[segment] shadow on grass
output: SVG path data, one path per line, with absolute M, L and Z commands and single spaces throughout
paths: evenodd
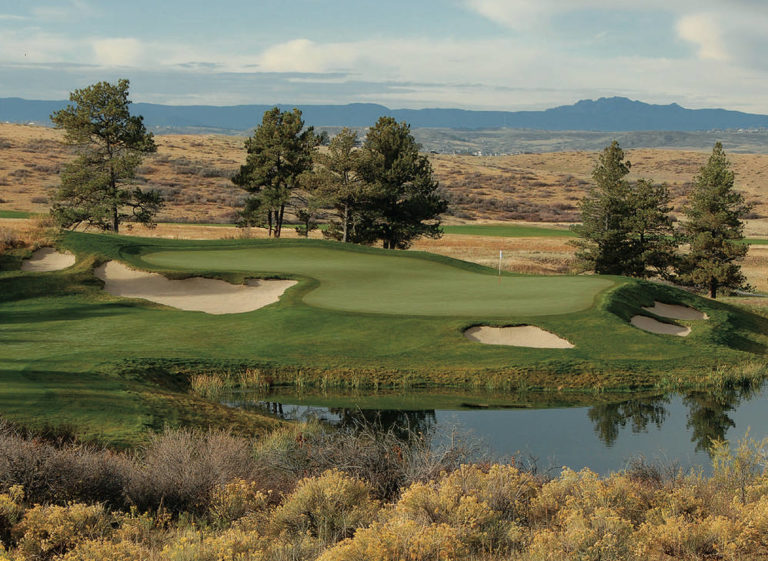
M 118 316 L 130 307 L 122 304 L 101 304 L 97 305 L 87 304 L 62 306 L 43 311 L 3 311 L 2 324 L 28 324 L 49 322 L 72 321 Z M 3 339 L 4 343 L 8 341 Z

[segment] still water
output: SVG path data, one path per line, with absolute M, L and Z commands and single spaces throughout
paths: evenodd
M 711 460 L 708 451 L 711 439 L 726 439 L 735 444 L 749 431 L 749 436 L 759 441 L 768 436 L 768 386 L 743 387 L 714 392 L 696 392 L 623 398 L 568 397 L 569 404 L 528 396 L 514 397 L 497 394 L 428 393 L 415 390 L 373 394 L 279 391 L 258 394 L 245 392 L 232 394 L 225 401 L 230 405 L 266 411 L 286 419 L 316 418 L 336 425 L 357 426 L 362 421 L 375 421 L 383 429 L 407 425 L 412 430 L 435 433 L 438 439 L 455 433 L 496 460 L 514 456 L 524 461 L 534 461 L 539 469 L 556 469 L 563 466 L 579 469 L 586 467 L 603 474 L 624 468 L 630 459 L 642 456 L 649 460 L 676 464 L 683 468 L 701 466 L 706 472 L 710 471 Z

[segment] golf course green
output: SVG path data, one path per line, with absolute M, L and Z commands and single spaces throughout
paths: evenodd
M 493 269 L 426 253 L 391 251 L 316 240 L 227 240 L 205 241 L 151 239 L 66 232 L 57 245 L 77 255 L 77 265 L 61 271 L 41 273 L 0 270 L 0 418 L 32 426 L 68 425 L 79 433 L 111 442 L 134 443 L 145 431 L 180 425 L 240 427 L 247 431 L 276 422 L 246 411 L 233 409 L 190 392 L 192 377 L 202 375 L 238 380 L 243 373 L 260 384 L 348 388 L 447 387 L 516 392 L 623 391 L 707 384 L 730 375 L 721 367 L 763 360 L 768 342 L 768 320 L 757 314 L 663 285 L 618 277 L 500 275 Z M 93 270 L 106 261 L 118 261 L 138 269 L 159 272 L 173 278 L 207 276 L 242 284 L 247 278 L 285 278 L 299 281 L 276 302 L 251 312 L 217 315 L 179 310 L 144 300 L 115 297 L 106 292 Z M 568 340 L 575 348 L 561 349 L 483 345 L 462 335 L 469 326 L 482 325 L 533 325 Z M 676 323 L 692 327 L 690 337 L 659 336 L 633 327 L 629 320 L 656 301 L 689 306 L 708 314 L 708 321 Z
M 299 246 L 234 249 L 156 252 L 142 256 L 142 261 L 155 269 L 182 271 L 204 270 L 237 273 L 256 273 L 272 275 L 293 275 L 315 279 L 320 285 L 304 296 L 303 301 L 310 306 L 336 310 L 404 315 L 504 318 L 509 317 L 551 315 L 575 312 L 591 307 L 598 293 L 614 285 L 611 279 L 585 276 L 534 277 L 530 276 L 506 276 L 502 279 L 486 270 L 467 270 L 450 263 L 414 258 L 412 254 L 398 253 L 389 254 L 342 251 L 333 246 Z

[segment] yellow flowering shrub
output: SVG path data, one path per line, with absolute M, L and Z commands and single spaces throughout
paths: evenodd
M 577 472 L 565 468 L 560 477 L 547 483 L 532 503 L 531 509 L 533 518 L 540 523 L 548 524 L 566 518 L 558 517 L 561 509 L 581 511 L 585 516 L 594 511 L 608 509 L 621 519 L 629 520 L 636 526 L 643 522 L 648 511 L 656 497 L 656 491 L 635 482 L 626 475 L 613 475 L 605 479 L 600 478 L 597 474 L 587 469 Z
M 214 489 L 211 496 L 209 511 L 210 518 L 217 526 L 226 526 L 243 517 L 256 511 L 266 509 L 268 502 L 267 495 L 259 491 L 255 482 L 249 482 L 237 479 L 224 485 L 219 486 Z
M 56 557 L 56 561 L 142 561 L 150 559 L 151 552 L 141 545 L 128 541 L 113 542 L 108 540 L 92 540 L 80 543 L 64 555 Z
M 22 517 L 24 512 L 24 508 L 21 504 L 24 498 L 23 488 L 17 485 L 10 488 L 8 493 L 0 494 L 0 545 L 9 539 L 11 529 Z
M 101 505 L 89 505 L 76 503 L 68 506 L 36 506 L 26 511 L 22 520 L 14 529 L 14 533 L 19 536 L 17 554 L 20 560 L 45 560 L 63 554 L 81 542 L 101 538 L 110 533 L 112 520 Z
M 354 538 L 346 540 L 328 550 L 317 561 L 457 561 L 469 558 L 469 552 L 458 535 L 459 530 L 446 524 L 432 524 L 425 526 L 413 520 L 405 518 L 393 518 L 384 523 L 375 523 L 369 527 L 357 531 Z
M 498 533 L 502 531 L 499 522 L 499 514 L 488 507 L 487 503 L 481 502 L 473 495 L 465 495 L 459 486 L 448 480 L 444 480 L 440 483 L 414 483 L 406 490 L 394 508 L 393 515 L 411 520 L 423 526 L 448 526 L 454 528 L 453 534 L 475 549 L 479 549 L 486 545 L 489 549 L 498 539 Z
M 244 530 L 239 528 L 231 528 L 221 532 L 206 532 L 192 527 L 180 531 L 162 548 L 161 559 L 169 561 L 258 561 L 265 559 L 264 550 L 268 548 L 269 542 L 260 536 L 257 532 Z
M 557 525 L 551 528 L 543 529 L 535 532 L 528 552 L 531 560 L 542 561 L 558 561 L 566 559 L 577 559 L 581 561 L 626 561 L 629 557 L 632 547 L 633 526 L 630 521 L 622 518 L 609 508 L 598 507 L 588 513 L 578 508 L 567 508 L 559 511 Z
M 272 514 L 272 528 L 276 534 L 285 533 L 289 536 L 300 536 L 306 534 L 316 537 L 325 544 L 330 544 L 353 534 L 355 529 L 371 524 L 380 505 L 370 497 L 371 489 L 367 483 L 347 475 L 337 470 L 329 470 L 317 477 L 311 477 L 301 480 L 295 489 Z
M 665 515 L 661 523 L 644 523 L 638 531 L 636 538 L 636 553 L 640 558 L 653 559 L 698 559 L 719 558 L 726 553 L 735 554 L 738 548 L 733 539 L 739 534 L 738 523 L 721 516 L 708 517 L 696 519 L 683 515 Z M 738 556 L 733 559 L 742 559 Z

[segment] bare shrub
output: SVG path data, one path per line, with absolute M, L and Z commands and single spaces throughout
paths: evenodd
M 216 487 L 237 479 L 252 480 L 256 471 L 249 441 L 221 431 L 204 432 L 189 430 L 167 430 L 153 437 L 144 450 L 140 468 L 133 472 L 127 484 L 126 493 L 130 502 L 141 510 L 156 509 L 162 506 L 173 512 L 200 512 L 206 508 L 212 492 Z
M 6 426 L 0 429 L 0 491 L 8 491 L 17 485 L 23 487 L 28 502 L 46 504 L 63 504 L 70 501 L 91 502 L 102 502 L 117 508 L 124 507 L 123 486 L 132 465 L 126 457 L 107 450 L 81 444 L 71 443 L 63 446 L 37 439 L 28 439 Z
M 400 489 L 416 481 L 425 481 L 436 477 L 442 472 L 450 472 L 468 459 L 472 451 L 460 441 L 452 440 L 444 446 L 438 447 L 432 446 L 432 434 L 417 433 L 407 428 L 393 428 L 385 431 L 373 424 L 362 424 L 327 432 L 316 425 L 306 425 L 279 430 L 260 443 L 255 452 L 259 473 L 258 480 L 268 488 L 288 493 L 301 475 L 318 475 L 329 469 L 337 469 L 368 482 L 377 498 L 389 499 L 398 495 Z

